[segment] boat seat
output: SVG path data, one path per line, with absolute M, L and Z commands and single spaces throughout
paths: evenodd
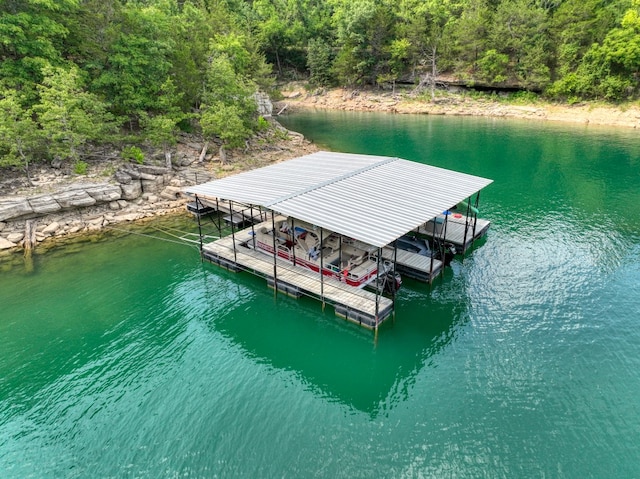
M 307 246 L 308 251 L 309 250 L 313 248 L 317 248 L 319 245 L 319 241 L 318 237 L 314 235 L 308 234 L 304 240 Z
M 349 258 L 349 263 L 353 265 L 360 265 L 363 263 L 364 259 L 364 254 L 357 256 L 351 256 L 350 260 Z

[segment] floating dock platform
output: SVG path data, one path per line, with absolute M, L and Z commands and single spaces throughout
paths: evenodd
M 204 258 L 231 271 L 247 271 L 265 278 L 270 286 L 293 297 L 304 295 L 319 299 L 333 306 L 336 314 L 350 321 L 373 330 L 392 315 L 394 307 L 393 300 L 363 289 L 359 289 L 299 266 L 295 266 L 282 258 L 276 257 L 274 266 L 274 257 L 250 248 L 249 244 L 252 239 L 250 228 L 235 233 L 233 237 L 229 236 L 203 245 L 202 253 Z
M 437 259 L 399 249 L 395 253 L 393 248 L 388 246 L 382 249 L 382 256 L 386 261 L 395 262 L 396 270 L 403 275 L 419 281 L 431 283 L 438 275 L 442 273 L 444 263 Z
M 487 230 L 490 222 L 476 219 L 480 190 L 493 182 L 489 179 L 393 157 L 329 152 L 317 152 L 305 156 L 186 188 L 184 192 L 195 201 L 194 213 L 205 207 L 215 208 L 219 236 L 222 236 L 221 220 L 226 220 L 232 232 L 230 236 L 205 244 L 202 234 L 201 215 L 196 214 L 200 231 L 200 246 L 202 257 L 233 271 L 248 271 L 265 278 L 274 289 L 294 296 L 307 295 L 333 305 L 337 314 L 376 331 L 379 324 L 392 315 L 397 287 L 396 269 L 408 276 L 429 282 L 444 269 L 441 261 L 397 248 L 397 240 L 412 231 L 431 237 L 441 250 L 444 242 L 453 243 L 462 254 Z M 322 245 L 323 231 L 335 233 L 342 239 L 337 246 L 342 256 L 342 241 L 349 245 L 362 244 L 365 255 L 353 255 L 346 267 L 329 262 L 338 269 L 322 276 L 324 248 L 319 253 L 321 263 L 318 270 L 306 261 L 308 269 L 296 263 L 295 248 L 293 261 L 277 252 L 274 218 L 281 216 L 310 225 L 311 230 L 319 230 Z M 373 257 L 377 257 L 376 284 L 384 277 L 380 274 L 382 261 L 394 263 L 393 276 L 396 282 L 390 289 L 393 299 L 383 296 L 380 291 L 372 292 L 356 287 L 351 267 Z M 255 237 L 249 234 L 251 229 L 236 231 L 241 225 L 265 222 L 271 220 L 274 242 L 270 255 L 250 247 Z M 466 204 L 473 217 L 453 214 L 445 221 L 442 213 L 460 204 Z M 291 235 L 285 227 L 283 237 L 285 251 L 289 240 L 295 246 L 295 227 Z M 315 262 L 316 246 L 305 240 L 305 251 Z M 385 266 L 385 276 L 391 271 Z
M 254 207 L 237 202 L 233 202 L 226 200 L 221 200 L 213 201 L 201 198 L 187 204 L 187 210 L 197 217 L 214 214 L 219 212 L 223 214 L 223 220 L 230 226 L 233 222 L 234 227 L 242 226 L 248 224 L 261 222 L 270 218 L 270 212 L 260 210 L 260 208 Z
M 427 237 L 455 245 L 458 253 L 464 254 L 472 245 L 476 241 L 480 238 L 485 235 L 490 226 L 490 221 L 484 219 L 468 217 L 461 215 L 450 214 L 444 223 L 444 215 L 441 215 L 419 227 L 417 231 L 418 233 Z

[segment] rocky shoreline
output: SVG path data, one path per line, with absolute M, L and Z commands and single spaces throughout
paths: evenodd
M 415 96 L 411 90 L 400 90 L 396 93 L 377 89 L 358 90 L 339 88 L 335 89 L 310 91 L 302 84 L 291 84 L 282 91 L 284 99 L 274 105 L 274 110 L 292 112 L 298 109 L 323 109 L 353 111 L 370 111 L 403 114 L 417 114 L 463 116 L 477 116 L 576 123 L 581 124 L 633 128 L 640 128 L 640 106 L 636 104 L 618 108 L 610 105 L 584 103 L 572 105 L 538 102 L 534 104 L 518 105 L 501 101 L 499 94 L 492 97 L 475 97 L 462 93 L 439 93 L 433 101 L 425 100 L 423 96 Z
M 171 168 L 154 164 L 136 164 L 120 160 L 98 162 L 88 175 L 78 175 L 52 167 L 42 167 L 34 172 L 34 187 L 27 187 L 23 178 L 15 177 L 0 182 L 0 256 L 11 255 L 21 251 L 30 251 L 42 243 L 60 241 L 97 232 L 105 228 L 121 223 L 135 222 L 149 218 L 173 214 L 185 214 L 187 199 L 182 192 L 184 187 L 313 152 L 318 149 L 298 134 L 292 132 L 274 141 L 256 141 L 243 151 L 227 152 L 227 163 L 222 165 L 216 147 L 213 152 L 200 159 L 204 142 L 191 139 L 179 143 L 173 156 L 175 160 Z
M 134 168 L 119 170 L 116 175 L 120 180 L 116 183 L 75 183 L 53 192 L 31 196 L 20 196 L 0 197 L 0 250 L 22 247 L 32 247 L 48 238 L 64 236 L 79 233 L 97 231 L 110 224 L 136 220 L 158 214 L 164 214 L 184 208 L 185 199 L 180 196 L 184 180 L 167 172 L 167 168 L 138 166 Z

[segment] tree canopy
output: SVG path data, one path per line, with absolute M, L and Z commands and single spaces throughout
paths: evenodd
M 532 90 L 560 100 L 602 99 L 616 101 L 638 98 L 640 91 L 640 0 L 139 0 L 0 0 L 0 106 L 3 116 L 0 126 L 0 164 L 28 166 L 30 160 L 62 157 L 76 161 L 83 144 L 111 138 L 117 127 L 126 135 L 137 135 L 168 151 L 185 119 L 227 147 L 239 147 L 259 127 L 254 93 L 271 88 L 274 79 L 307 79 L 316 86 L 367 85 L 394 88 L 398 82 L 418 84 L 426 79 L 433 85 L 442 72 L 472 84 Z

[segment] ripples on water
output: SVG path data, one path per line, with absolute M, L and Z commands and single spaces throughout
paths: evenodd
M 336 115 L 298 126 L 305 133 L 341 131 L 344 150 L 412 157 L 430 143 L 429 157 L 447 166 L 497 179 L 483 194 L 482 213 L 494 222 L 488 236 L 463 260 L 459 260 L 431 287 L 407 279 L 398 301 L 396 322 L 385 324 L 375 344 L 370 333 L 335 318 L 330 306 L 324 313 L 317 301 L 274 296 L 261 279 L 201 264 L 194 249 L 132 236 L 84 246 L 72 255 L 52 253 L 36 259 L 36 271 L 30 275 L 15 267 L 0 276 L 0 477 L 634 477 L 640 475 L 640 456 L 635 445 L 640 439 L 638 328 L 640 288 L 639 169 L 633 159 L 636 141 L 605 132 L 592 136 L 573 129 L 455 119 L 366 117 L 366 135 L 356 128 L 357 141 L 349 137 L 354 116 Z M 400 152 L 397 140 L 409 148 Z

